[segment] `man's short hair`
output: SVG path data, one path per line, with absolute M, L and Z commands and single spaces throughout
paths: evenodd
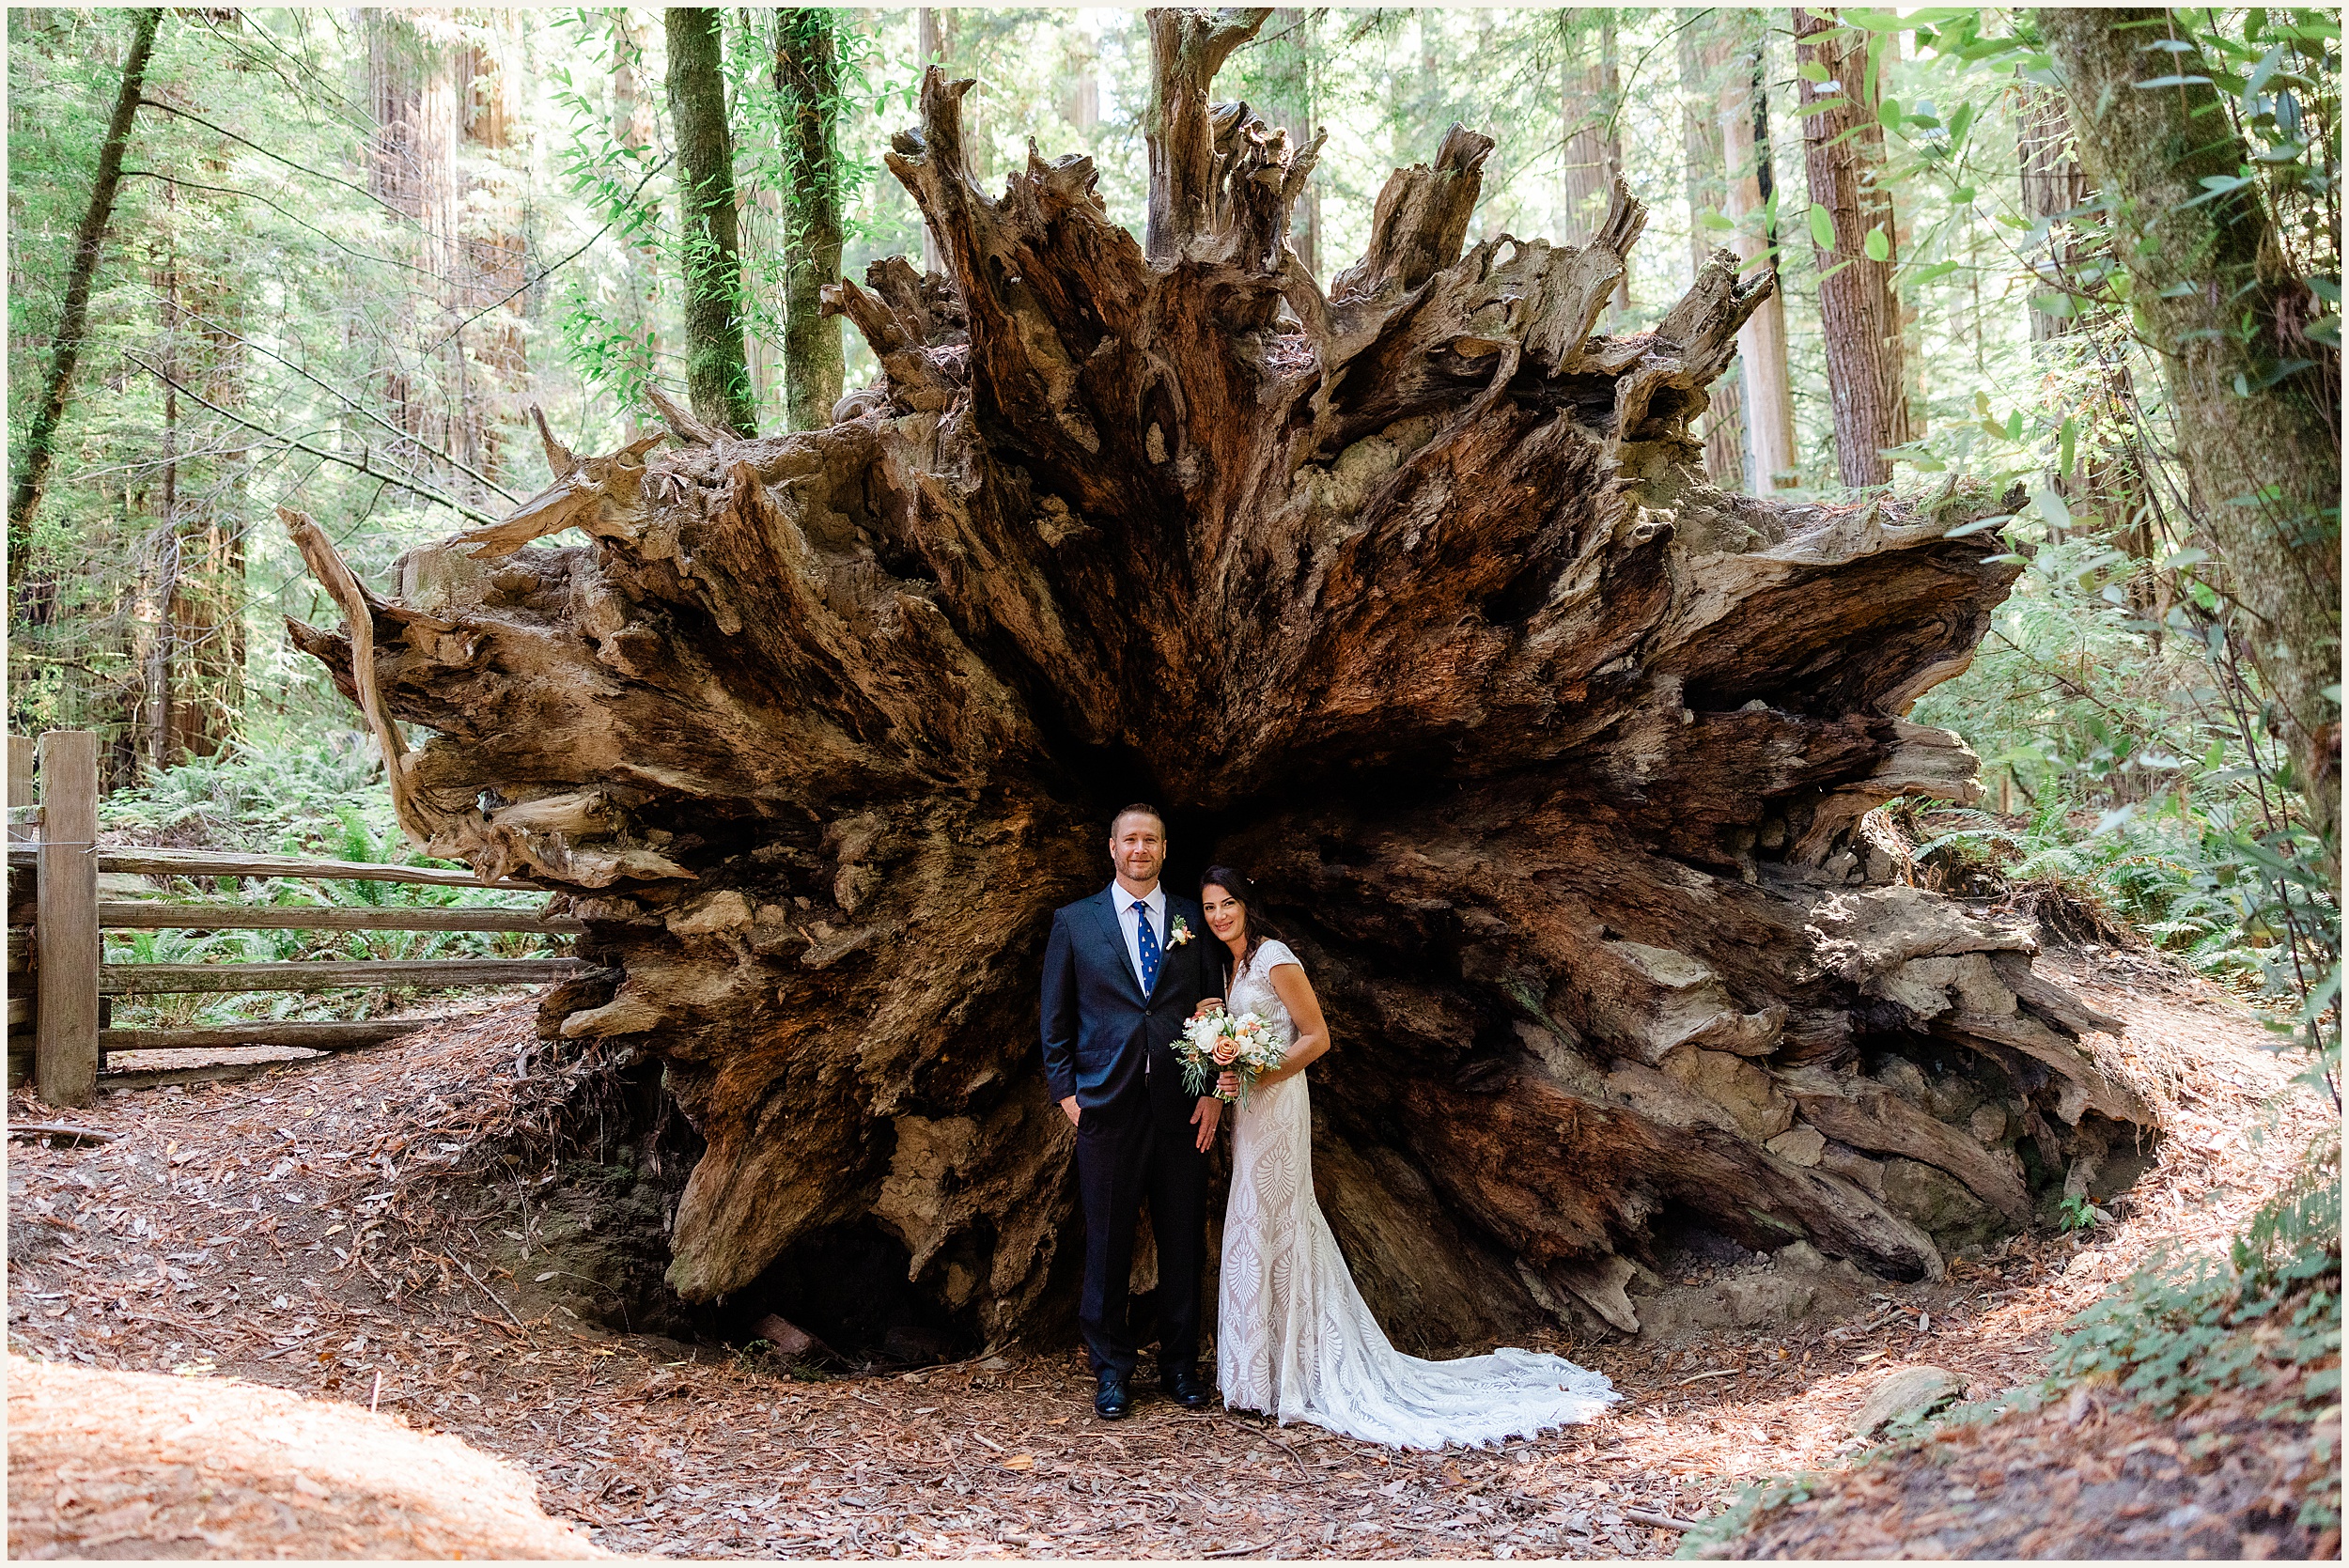
M 1127 816 L 1138 815 L 1146 815 L 1158 821 L 1162 838 L 1166 835 L 1167 827 L 1164 815 L 1155 805 L 1145 802 L 1133 802 L 1120 809 L 1112 817 L 1111 831 L 1113 839 L 1116 835 L 1120 825 Z

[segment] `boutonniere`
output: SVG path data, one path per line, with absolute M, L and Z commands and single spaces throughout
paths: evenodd
M 1170 947 L 1178 947 L 1191 940 L 1192 936 L 1183 916 L 1177 915 L 1173 921 L 1168 940 Z

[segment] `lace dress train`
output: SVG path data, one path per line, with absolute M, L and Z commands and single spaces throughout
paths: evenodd
M 1283 1424 L 1300 1421 L 1389 1446 L 1418 1449 L 1486 1444 L 1590 1420 L 1619 1398 L 1606 1377 L 1554 1356 L 1513 1348 L 1439 1363 L 1395 1351 L 1365 1303 L 1315 1197 L 1311 1172 L 1312 1123 L 1305 1074 L 1252 1092 L 1236 1121 L 1233 1175 L 1222 1236 L 1217 1356 L 1219 1386 L 1226 1405 L 1269 1413 Z M 1229 986 L 1234 1012 L 1255 1011 L 1293 1040 L 1294 1026 L 1268 978 L 1272 968 L 1298 962 L 1285 945 L 1268 939 Z

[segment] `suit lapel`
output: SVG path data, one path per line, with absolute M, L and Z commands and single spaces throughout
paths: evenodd
M 1119 910 L 1112 893 L 1106 891 L 1095 897 L 1093 903 L 1100 930 L 1108 943 L 1114 968 L 1132 995 L 1146 1007 L 1148 999 L 1143 995 L 1124 939 Z M 1165 967 L 1161 962 L 1161 979 Z

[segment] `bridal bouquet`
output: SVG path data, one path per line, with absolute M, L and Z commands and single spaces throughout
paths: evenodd
M 1218 1078 L 1225 1070 L 1238 1074 L 1242 1099 L 1259 1073 L 1279 1068 L 1285 1062 L 1286 1052 L 1270 1022 L 1253 1012 L 1233 1015 L 1220 1008 L 1191 1019 L 1173 1047 L 1182 1065 L 1187 1091 L 1195 1095 L 1209 1095 Z M 1215 1098 L 1232 1098 L 1216 1092 Z

